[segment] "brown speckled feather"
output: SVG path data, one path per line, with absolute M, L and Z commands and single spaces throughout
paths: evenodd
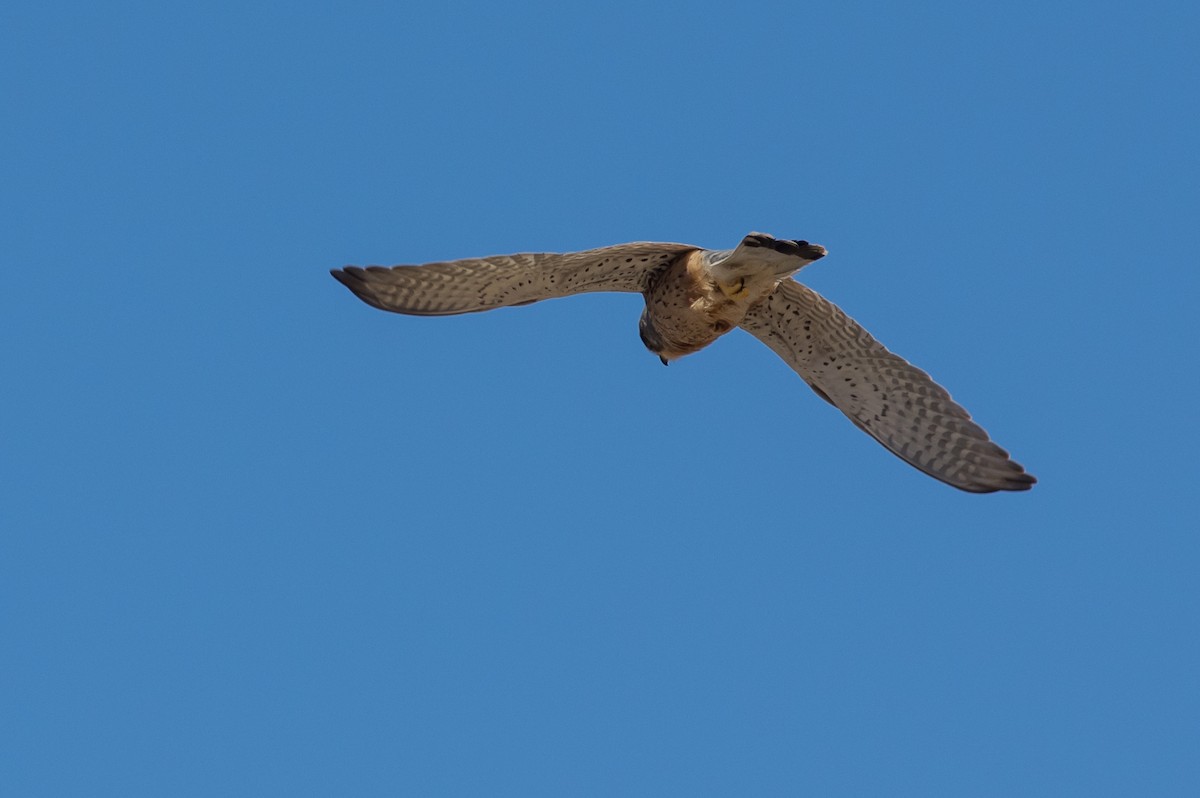
M 330 273 L 367 303 L 384 310 L 413 315 L 452 315 L 523 304 L 585 292 L 643 292 L 652 273 L 695 248 L 684 244 L 639 242 L 572 253 L 526 253 L 433 263 L 416 266 L 348 266 Z
M 933 477 L 971 493 L 1028 489 L 1037 481 L 1007 455 L 951 396 L 924 372 L 889 351 L 835 305 L 808 288 L 788 278 L 771 295 L 750 309 L 740 325 L 782 357 L 817 393 L 841 410 L 857 425 L 898 456 Z

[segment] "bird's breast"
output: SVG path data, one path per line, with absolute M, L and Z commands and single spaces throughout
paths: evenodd
M 740 323 L 753 303 L 758 299 L 746 284 L 737 281 L 723 286 L 707 274 L 696 258 L 690 258 L 675 264 L 656 279 L 645 292 L 646 307 L 641 321 L 642 339 L 651 350 L 663 357 L 673 359 L 699 350 L 708 345 Z

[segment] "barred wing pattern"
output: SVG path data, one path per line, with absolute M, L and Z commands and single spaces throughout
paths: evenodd
M 528 253 L 407 266 L 348 266 L 330 273 L 366 303 L 383 310 L 414 315 L 452 315 L 523 304 L 585 292 L 642 292 L 647 286 L 649 275 L 697 247 L 682 244 L 639 242 L 571 253 Z
M 792 279 L 782 281 L 775 292 L 752 308 L 740 326 L 776 352 L 819 394 L 896 455 L 927 474 L 962 490 L 979 493 L 1028 489 L 1037 481 L 1007 455 L 950 395 L 921 370 L 891 352 L 834 304 Z

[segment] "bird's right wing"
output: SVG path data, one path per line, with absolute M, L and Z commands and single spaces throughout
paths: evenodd
M 927 474 L 963 490 L 982 493 L 1003 490 L 1028 490 L 1037 480 L 1012 460 L 929 375 L 892 353 L 834 304 L 792 279 L 781 281 L 775 292 L 751 308 L 740 326 L 771 348 L 819 394 L 896 455 Z
M 330 273 L 366 303 L 383 310 L 414 315 L 452 315 L 523 304 L 585 292 L 643 292 L 651 274 L 696 248 L 685 244 L 640 242 L 570 253 L 528 253 L 432 263 L 416 266 L 348 266 Z

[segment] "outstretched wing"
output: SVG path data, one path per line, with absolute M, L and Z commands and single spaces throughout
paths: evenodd
M 946 391 L 921 370 L 892 353 L 840 309 L 810 289 L 790 279 L 782 281 L 775 292 L 753 307 L 740 326 L 774 350 L 819 394 L 895 454 L 922 471 L 962 490 L 981 493 L 1003 490 L 1028 490 L 1037 480 L 1009 457 Z
M 648 275 L 696 248 L 685 244 L 640 242 L 571 253 L 529 253 L 432 263 L 416 266 L 349 266 L 331 271 L 332 275 L 364 301 L 382 310 L 415 315 L 447 315 L 481 311 L 581 293 L 602 291 L 641 292 L 647 287 Z

